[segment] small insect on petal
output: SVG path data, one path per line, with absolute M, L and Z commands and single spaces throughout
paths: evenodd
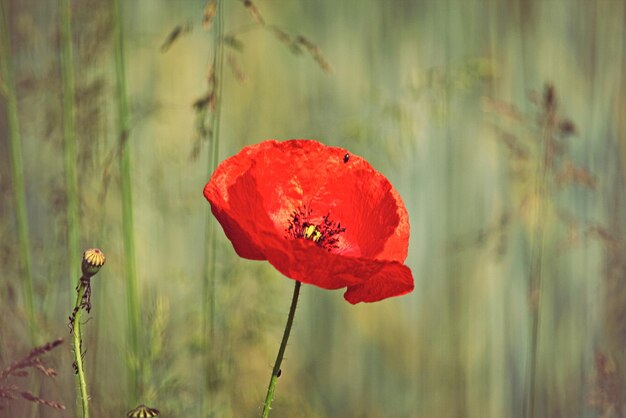
M 349 161 L 350 155 L 349 153 L 346 153 L 343 158 L 344 163 L 347 163 Z

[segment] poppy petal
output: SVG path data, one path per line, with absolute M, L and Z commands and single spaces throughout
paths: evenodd
M 353 286 L 348 286 L 347 290 L 344 294 L 344 298 L 352 304 L 363 302 L 376 302 L 390 297 L 399 296 L 412 292 L 414 288 L 414 282 L 411 271 L 407 266 L 397 262 L 387 262 L 382 268 L 365 283 Z
M 205 188 L 204 194 L 211 204 L 212 212 L 221 225 L 227 237 L 231 242 L 238 255 L 244 258 L 256 260 L 266 260 L 258 236 L 260 231 L 271 225 L 271 221 L 267 217 L 263 209 L 262 198 L 259 194 L 255 179 L 246 172 L 236 177 L 229 176 L 219 169 Z M 225 193 L 222 188 L 226 188 Z
M 320 216 L 330 213 L 332 217 L 346 227 L 344 253 L 348 252 L 352 255 L 404 261 L 408 250 L 409 225 L 406 210 L 398 194 L 386 178 L 379 173 L 363 158 L 352 153 L 348 163 L 344 162 L 345 149 L 329 147 L 312 140 L 300 140 L 278 141 L 270 140 L 245 148 L 236 156 L 237 160 L 231 163 L 239 170 L 247 170 L 256 178 L 260 193 L 263 197 L 264 208 L 276 225 L 277 229 L 282 232 L 291 213 L 300 207 L 307 206 Z
M 274 267 L 286 276 L 295 280 L 327 289 L 349 288 L 344 296 L 346 300 L 353 304 L 360 302 L 372 302 L 395 296 L 406 294 L 413 290 L 413 277 L 410 269 L 399 262 L 347 256 L 330 252 L 307 240 L 283 240 L 274 242 L 273 246 L 264 249 L 268 260 Z

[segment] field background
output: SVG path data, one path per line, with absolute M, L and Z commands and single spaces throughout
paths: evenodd
M 107 263 L 93 281 L 92 310 L 84 327 L 85 362 L 93 417 L 121 417 L 140 402 L 160 409 L 163 417 L 246 417 L 259 415 L 288 309 L 292 284 L 266 263 L 239 259 L 210 213 L 201 192 L 216 162 L 264 139 L 314 138 L 367 158 L 399 190 L 409 211 L 412 231 L 407 263 L 416 278 L 414 293 L 374 304 L 348 305 L 338 292 L 304 286 L 271 417 L 623 417 L 626 383 L 626 3 L 622 1 L 468 1 L 258 0 L 254 3 L 221 0 L 209 30 L 202 25 L 205 0 L 126 0 L 117 14 L 113 2 L 90 0 L 1 0 L 0 163 L 0 370 L 36 345 L 63 336 L 67 342 L 44 357 L 60 374 L 53 380 L 36 373 L 12 382 L 68 407 L 63 413 L 21 400 L 5 403 L 0 417 L 71 417 L 77 411 L 68 318 L 74 300 L 82 250 L 98 245 L 107 254 Z M 212 66 L 217 88 L 206 82 Z M 178 26 L 179 37 L 164 44 Z

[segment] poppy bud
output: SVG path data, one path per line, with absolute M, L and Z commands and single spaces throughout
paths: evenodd
M 96 274 L 104 264 L 106 260 L 104 253 L 100 249 L 96 248 L 92 248 L 87 250 L 83 253 L 82 266 L 82 271 L 84 276 L 90 277 Z
M 143 404 L 142 404 L 127 412 L 127 417 L 132 418 L 149 418 L 156 417 L 160 415 L 160 411 L 154 408 L 149 407 Z

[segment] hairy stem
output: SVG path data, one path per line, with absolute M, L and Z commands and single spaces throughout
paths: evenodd
M 262 418 L 266 418 L 269 416 L 269 412 L 271 408 L 271 403 L 273 399 L 276 383 L 281 369 L 280 368 L 289 337 L 293 322 L 300 290 L 301 282 L 296 281 L 293 294 L 290 308 L 288 318 L 283 335 L 281 343 L 273 369 L 268 388 L 262 414 Z
M 73 336 L 74 356 L 77 378 L 79 386 L 80 396 L 82 406 L 83 418 L 89 418 L 87 386 L 83 365 L 82 352 L 82 337 L 81 324 L 80 322 L 82 310 L 81 303 L 87 287 L 81 277 L 77 290 L 77 296 L 75 304 L 72 324 Z
M 130 146 L 129 135 L 129 112 L 126 87 L 124 45 L 123 28 L 121 4 L 120 0 L 113 0 L 114 15 L 113 20 L 114 29 L 113 34 L 116 83 L 116 97 L 118 116 L 119 162 L 121 190 L 123 233 L 125 256 L 125 266 L 128 328 L 129 340 L 129 351 L 127 359 L 127 369 L 129 380 L 129 390 L 131 403 L 137 403 L 139 396 L 140 385 L 143 380 L 143 373 L 141 359 L 139 328 L 140 320 L 140 310 L 137 287 L 133 217 Z
M 23 294 L 25 302 L 29 332 L 32 343 L 36 344 L 36 327 L 34 310 L 33 281 L 31 267 L 31 256 L 29 236 L 28 216 L 27 212 L 21 137 L 19 127 L 18 109 L 14 82 L 9 37 L 9 30 L 6 6 L 4 0 L 0 0 L 0 48 L 0 77 L 2 81 L 2 96 L 4 97 L 8 130 L 8 137 L 13 187 L 13 195 L 15 208 L 19 246 L 19 261 Z

